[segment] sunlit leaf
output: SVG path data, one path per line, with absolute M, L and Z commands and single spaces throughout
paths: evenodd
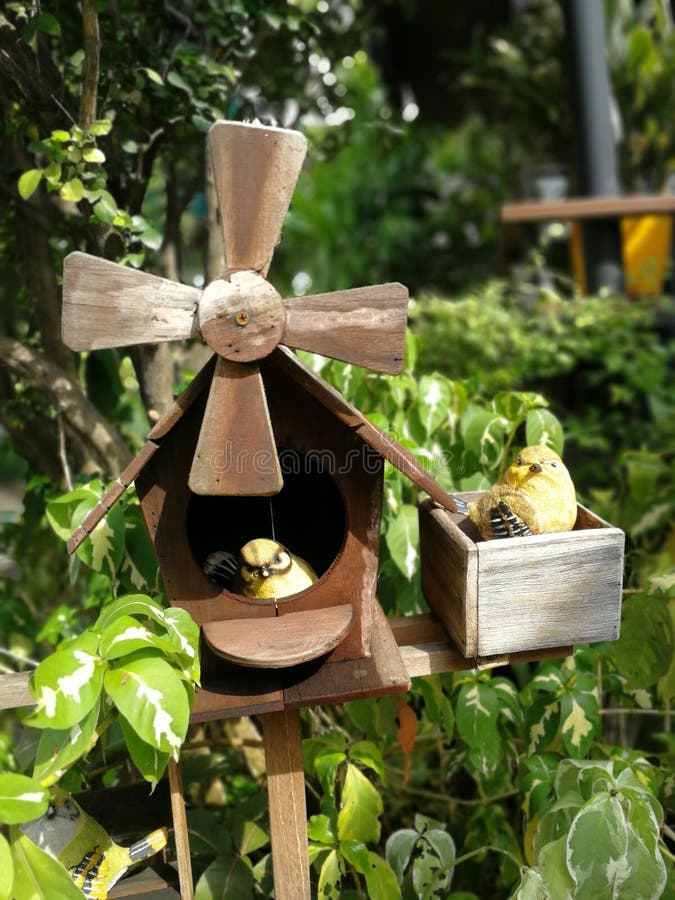
M 582 808 L 573 821 L 569 831 L 566 861 L 576 886 L 575 900 L 597 900 L 601 897 L 616 897 L 618 889 L 629 874 L 629 864 L 626 856 L 628 848 L 628 832 L 627 823 L 618 798 L 603 792 L 597 794 Z
M 16 773 L 0 773 L 0 822 L 7 824 L 14 824 L 38 818 L 46 812 L 49 800 L 49 793 L 39 782 L 32 778 Z
M 37 188 L 42 178 L 43 174 L 42 169 L 32 169 L 23 173 L 18 180 L 18 191 L 23 200 L 27 200 L 31 197 Z
M 400 571 L 406 578 L 411 579 L 417 570 L 419 554 L 418 548 L 419 544 L 419 537 L 418 514 L 417 509 L 411 505 L 406 505 L 402 505 L 395 517 L 390 522 L 385 535 L 386 544 L 393 560 Z
M 382 813 L 383 807 L 382 799 L 378 791 L 356 766 L 348 763 L 341 798 L 341 804 L 338 816 L 338 837 L 340 841 L 354 840 L 373 844 L 379 840 L 380 832 L 379 817 Z
M 83 719 L 75 723 L 71 728 L 62 730 L 48 728 L 42 729 L 36 755 L 33 776 L 45 784 L 50 785 L 60 778 L 64 771 L 95 745 L 97 737 L 96 731 L 99 714 L 99 704 L 95 703 Z
M 14 869 L 14 883 L 12 887 L 12 900 L 44 900 L 44 898 L 59 898 L 59 900 L 82 900 L 82 892 L 73 882 L 64 866 L 35 845 L 24 834 L 13 838 L 10 845 Z

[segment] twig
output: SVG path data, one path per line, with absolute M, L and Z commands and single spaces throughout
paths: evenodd
M 57 412 L 58 441 L 59 449 L 59 458 L 62 466 L 65 483 L 68 491 L 72 491 L 73 487 L 72 475 L 67 457 L 65 430 L 63 422 L 63 417 L 61 412 Z

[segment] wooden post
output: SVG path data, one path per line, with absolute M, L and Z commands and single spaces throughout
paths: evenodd
M 194 900 L 190 851 L 181 772 L 178 764 L 171 758 L 168 765 L 172 814 L 177 857 L 181 900 Z
M 267 771 L 270 824 L 275 892 L 276 900 L 310 900 L 310 890 L 306 817 L 305 787 L 299 714 L 296 710 L 284 710 L 263 715 L 263 737 Z

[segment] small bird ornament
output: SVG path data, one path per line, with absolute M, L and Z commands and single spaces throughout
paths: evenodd
M 575 523 L 577 512 L 575 489 L 570 474 L 559 455 L 552 449 L 543 445 L 525 447 L 515 458 L 500 481 L 484 493 L 478 500 L 470 502 L 457 498 L 457 511 L 466 514 L 477 527 L 484 540 L 568 531 L 572 529 Z
M 61 863 L 69 872 L 74 883 L 88 900 L 106 900 L 109 891 L 130 867 L 156 853 L 166 845 L 168 832 L 166 828 L 160 828 L 127 848 L 116 844 L 101 825 L 85 812 L 73 797 L 66 791 L 57 787 L 52 789 L 52 798 L 46 813 L 37 819 L 21 824 L 20 829 L 32 842 Z
M 310 565 L 306 561 L 290 552 L 286 547 L 272 539 L 258 538 L 248 542 L 240 551 L 238 561 L 233 554 L 223 551 L 216 551 L 207 558 L 204 564 L 204 572 L 210 579 L 221 586 L 230 587 L 234 592 L 252 599 L 279 599 L 302 591 L 317 581 L 318 577 Z

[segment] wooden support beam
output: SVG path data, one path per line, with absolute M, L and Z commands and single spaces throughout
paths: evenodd
M 305 787 L 299 714 L 297 710 L 286 711 L 269 713 L 263 717 L 263 737 L 266 759 L 275 896 L 279 900 L 310 900 L 310 891 Z

